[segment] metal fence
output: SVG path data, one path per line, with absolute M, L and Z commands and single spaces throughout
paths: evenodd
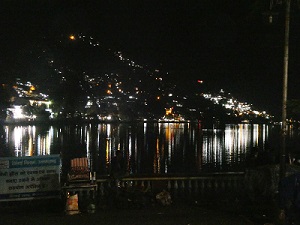
M 164 190 L 172 194 L 173 197 L 178 197 L 185 196 L 183 197 L 196 196 L 204 196 L 225 194 L 227 195 L 232 194 L 236 194 L 241 193 L 244 189 L 244 178 L 245 174 L 242 172 L 237 172 L 235 173 L 219 173 L 209 174 L 198 176 L 174 176 L 152 177 L 127 177 L 120 180 L 117 185 L 124 188 L 137 188 L 149 191 L 153 193 L 157 193 Z M 101 178 L 96 180 L 98 188 L 98 195 L 103 196 L 106 194 L 106 190 L 112 187 L 116 183 L 108 178 Z

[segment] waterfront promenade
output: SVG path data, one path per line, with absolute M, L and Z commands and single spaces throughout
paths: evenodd
M 92 224 L 137 225 L 141 224 L 146 225 L 170 225 L 256 225 L 279 225 L 277 204 L 275 199 L 266 201 L 266 199 L 259 195 L 254 200 L 248 197 L 246 193 L 248 189 L 244 189 L 242 179 L 245 175 L 237 174 L 232 174 L 227 176 L 201 177 L 197 178 L 189 177 L 194 182 L 178 177 L 174 177 L 167 179 L 169 181 L 146 178 L 142 179 L 145 180 L 144 185 L 151 184 L 152 189 L 155 185 L 161 191 L 160 185 L 164 184 L 163 187 L 170 187 L 172 204 L 163 206 L 159 201 L 155 200 L 154 190 L 148 192 L 144 192 L 144 188 L 129 187 L 121 190 L 127 190 L 116 198 L 113 189 L 107 189 L 113 192 L 107 192 L 103 185 L 105 180 L 98 179 L 98 193 L 104 191 L 105 195 L 98 195 L 94 200 L 86 197 L 89 196 L 82 193 L 81 204 L 79 204 L 80 213 L 75 215 L 69 215 L 66 212 L 66 200 L 60 199 L 49 199 L 14 202 L 0 202 L 0 225 L 81 225 Z M 182 187 L 191 192 L 189 188 L 190 185 L 199 189 L 201 195 L 194 195 L 183 192 Z M 92 203 L 96 206 L 94 213 L 88 212 L 87 206 Z M 143 178 L 128 178 L 125 182 L 134 183 Z M 177 187 L 176 191 L 173 187 Z

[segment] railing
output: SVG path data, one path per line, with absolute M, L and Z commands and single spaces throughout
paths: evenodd
M 150 192 L 156 193 L 165 190 L 171 193 L 175 197 L 186 196 L 207 196 L 211 194 L 225 194 L 227 195 L 231 193 L 234 194 L 240 193 L 244 188 L 244 172 L 238 172 L 236 173 L 219 173 L 209 174 L 198 176 L 171 176 L 165 177 L 128 177 L 124 178 L 119 182 L 119 186 L 126 188 L 132 187 L 136 187 L 152 191 Z M 96 180 L 98 188 L 98 195 L 103 196 L 105 195 L 107 188 L 111 188 L 111 183 L 109 178 L 101 178 Z

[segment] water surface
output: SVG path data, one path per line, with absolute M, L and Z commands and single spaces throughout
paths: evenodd
M 96 124 L 53 126 L 32 125 L 28 126 L 4 126 L 0 153 L 1 157 L 10 156 L 18 157 L 25 156 L 60 154 L 62 161 L 62 169 L 64 173 L 69 170 L 70 159 L 77 157 L 88 157 L 90 166 L 98 174 L 103 175 L 107 174 L 110 161 L 116 150 L 122 150 L 127 160 L 127 166 L 130 174 L 198 174 L 204 172 L 214 172 L 243 171 L 253 150 L 256 149 L 256 155 L 266 151 L 273 154 L 272 161 L 276 160 L 280 145 L 280 127 L 269 125 L 246 124 L 228 125 L 221 129 L 203 129 L 200 123 L 125 123 L 117 124 Z M 288 148 L 298 149 L 299 144 L 298 131 L 291 131 L 288 136 Z

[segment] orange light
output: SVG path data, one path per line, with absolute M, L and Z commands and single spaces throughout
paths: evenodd
M 71 40 L 75 40 L 76 39 L 74 35 L 70 35 L 69 38 Z
M 166 111 L 166 115 L 171 115 L 172 113 L 173 108 L 168 108 L 170 109 L 165 109 Z

